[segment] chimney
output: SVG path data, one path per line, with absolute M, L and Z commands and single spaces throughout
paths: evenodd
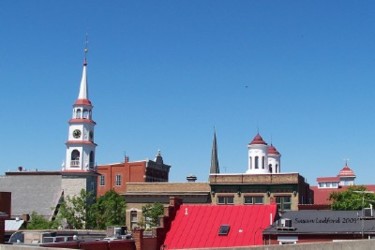
M 129 156 L 125 156 L 124 162 L 126 163 L 129 162 Z
M 143 235 L 144 229 L 139 228 L 135 228 L 133 231 L 133 238 L 135 242 L 136 250 L 142 250 L 143 248 Z

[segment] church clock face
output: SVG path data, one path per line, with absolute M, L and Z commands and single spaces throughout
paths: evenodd
M 75 129 L 73 132 L 73 137 L 77 139 L 81 137 L 81 131 L 79 129 Z

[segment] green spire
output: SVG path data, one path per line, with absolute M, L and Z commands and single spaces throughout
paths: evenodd
M 211 162 L 210 173 L 212 174 L 216 174 L 220 173 L 218 157 L 217 148 L 216 131 L 215 129 L 214 134 L 214 136 L 212 149 L 211 158 Z

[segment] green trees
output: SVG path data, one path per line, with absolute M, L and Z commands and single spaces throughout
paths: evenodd
M 95 228 L 100 229 L 104 229 L 108 226 L 115 225 L 121 225 L 125 224 L 125 213 L 126 205 L 124 199 L 118 194 L 113 190 L 109 190 L 105 195 L 100 197 L 92 207 L 92 216 L 93 214 Z
M 369 207 L 369 204 L 375 202 L 375 194 L 370 192 L 366 191 L 366 187 L 362 186 L 350 186 L 346 191 L 340 192 L 332 192 L 329 197 L 329 200 L 333 202 L 331 206 L 332 210 L 359 210 L 366 207 Z
M 34 211 L 34 212 L 31 213 L 30 220 L 27 225 L 27 229 L 33 230 L 31 229 L 55 229 L 59 226 L 58 225 L 57 221 L 50 221 L 46 219 L 46 218 L 39 214 Z
M 146 228 L 147 226 L 151 227 L 155 227 L 158 225 L 159 221 L 159 216 L 164 214 L 164 208 L 163 204 L 159 203 L 154 203 L 152 204 L 148 204 L 142 207 L 142 211 L 143 215 L 145 218 Z
M 93 220 L 91 209 L 94 199 L 93 194 L 82 189 L 79 195 L 71 197 L 67 196 L 65 200 L 62 204 L 59 211 L 61 218 L 65 220 L 69 228 L 79 229 L 88 228 L 92 228 L 92 224 Z
M 110 225 L 125 225 L 125 214 L 126 204 L 123 198 L 113 190 L 108 191 L 106 194 L 95 201 L 95 197 L 89 192 L 82 189 L 80 195 L 71 197 L 69 195 L 60 207 L 59 217 L 67 223 L 68 227 L 76 229 L 104 229 Z

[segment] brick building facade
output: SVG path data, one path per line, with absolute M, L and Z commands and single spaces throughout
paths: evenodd
M 211 199 L 213 204 L 220 204 L 218 205 L 231 204 L 240 205 L 245 204 L 249 205 L 254 204 L 266 204 L 277 203 L 280 210 L 284 211 L 293 210 L 298 210 L 298 204 L 308 204 L 312 203 L 312 195 L 308 184 L 302 176 L 297 173 L 279 173 L 275 174 L 210 174 L 209 181 L 211 192 Z
M 112 189 L 118 193 L 123 194 L 127 191 L 127 183 L 136 182 L 168 182 L 169 178 L 169 171 L 171 166 L 164 164 L 163 159 L 159 151 L 155 159 L 156 160 L 146 160 L 130 162 L 128 157 L 125 157 L 124 162 L 120 163 L 111 164 L 105 165 L 101 165 L 97 167 L 97 171 L 100 175 L 98 179 L 97 187 L 97 196 L 99 197 L 103 195 L 108 191 Z

